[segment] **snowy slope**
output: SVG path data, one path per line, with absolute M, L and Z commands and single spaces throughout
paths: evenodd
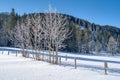
M 64 57 L 62 59 L 62 65 L 58 65 L 52 64 L 42 61 L 37 61 L 31 58 L 23 58 L 20 53 L 18 57 L 16 57 L 11 51 L 10 55 L 7 55 L 7 51 L 4 51 L 4 53 L 2 56 L 2 51 L 0 51 L 0 80 L 120 80 L 120 56 L 116 56 L 112 57 L 113 56 L 106 56 L 88 55 L 83 55 L 71 54 L 67 53 L 68 58 L 69 56 L 70 58 L 66 61 Z M 109 61 L 108 64 L 109 68 L 108 73 L 108 75 L 104 75 L 103 61 L 105 60 Z M 74 68 L 74 59 L 71 58 L 73 57 L 77 57 L 78 59 L 80 58 L 80 60 L 77 60 L 77 69 Z M 60 53 L 61 56 L 65 56 L 66 54 L 66 53 Z M 93 61 L 88 61 L 91 59 L 93 59 Z M 81 59 L 82 57 L 83 59 L 82 61 Z

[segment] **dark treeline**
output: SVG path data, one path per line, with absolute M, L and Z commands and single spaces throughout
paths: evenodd
M 63 15 L 67 17 L 67 21 L 68 21 L 67 27 L 69 27 L 71 31 L 72 29 L 72 34 L 70 38 L 64 41 L 66 47 L 59 50 L 70 52 L 87 53 L 91 53 L 96 52 L 105 51 L 113 53 L 120 53 L 120 28 L 115 27 L 107 25 L 102 26 L 94 23 L 91 23 L 88 21 L 81 19 L 68 15 L 64 14 L 59 14 L 62 15 Z M 13 10 L 9 13 L 0 13 L 0 46 L 10 46 L 15 47 L 15 45 L 13 41 L 9 38 L 10 34 L 9 35 L 10 30 L 14 29 L 15 25 L 17 24 L 17 20 L 20 20 L 26 18 L 26 16 L 30 15 L 31 14 L 25 14 L 21 16 L 20 16 L 16 13 L 14 9 L 11 9 Z M 44 17 L 44 13 L 34 13 L 31 15 L 37 14 L 39 14 Z

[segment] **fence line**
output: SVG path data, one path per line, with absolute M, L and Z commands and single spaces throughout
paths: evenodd
M 79 59 L 81 58 L 79 57 L 72 57 L 67 55 L 63 56 L 58 55 L 60 56 L 58 56 L 59 60 L 59 65 L 63 64 L 62 63 L 62 60 L 60 59 L 64 58 L 65 60 L 66 61 L 69 59 L 73 60 L 74 62 L 74 68 L 77 69 L 77 61 L 79 60 L 88 61 L 92 61 L 103 62 L 104 63 L 103 67 L 104 73 L 105 75 L 109 74 L 107 73 L 108 67 L 108 61 L 110 63 L 114 63 L 114 62 L 118 64 L 119 63 L 120 65 L 120 62 L 115 61 L 117 62 L 113 61 L 115 62 L 103 60 L 90 59 L 86 58 L 88 59 L 84 58 Z M 26 54 L 28 55 L 25 57 L 30 58 L 31 55 L 33 59 L 39 60 L 46 61 L 50 63 L 54 63 L 55 60 L 54 59 L 55 55 L 53 54 L 42 53 L 38 53 L 31 51 L 33 52 L 28 51 Z M 22 54 L 22 50 L 17 50 L 19 51 L 15 50 L 14 51 L 15 51 L 17 52 L 15 53 L 17 58 L 18 54 L 20 54 L 20 51 Z M 10 55 L 10 51 L 13 51 L 14 50 L 10 50 L 8 51 L 8 55 Z M 3 50 L 2 53 L 3 54 L 5 53 L 3 52 L 7 50 Z M 44 57 L 43 58 L 43 56 L 44 56 Z M 66 63 L 67 63 L 68 62 L 66 62 Z

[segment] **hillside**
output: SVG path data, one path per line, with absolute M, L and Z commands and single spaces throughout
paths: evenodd
M 67 17 L 67 21 L 68 21 L 67 27 L 71 30 L 72 30 L 72 32 L 71 37 L 64 41 L 64 44 L 65 42 L 66 47 L 59 50 L 70 52 L 87 53 L 91 53 L 96 52 L 105 51 L 109 52 L 108 47 L 109 41 L 111 37 L 114 39 L 114 42 L 117 42 L 115 53 L 119 53 L 120 51 L 120 28 L 115 27 L 107 25 L 102 26 L 94 23 L 91 23 L 88 21 L 74 17 L 69 15 L 63 14 L 58 14 L 60 15 L 64 15 L 62 16 Z M 6 31 L 10 31 L 8 30 L 14 29 L 14 28 L 16 24 L 17 20 L 19 20 L 27 18 L 27 16 L 32 15 L 40 14 L 40 17 L 41 15 L 44 19 L 45 14 L 43 13 L 24 14 L 23 16 L 19 16 L 14 12 L 16 11 L 12 11 L 9 15 L 5 13 L 1 13 L 0 20 L 0 46 L 12 46 L 16 47 L 15 46 L 13 41 L 12 43 L 9 37 L 11 35 L 7 35 L 10 34 Z M 4 15 L 8 16 L 5 18 L 3 18 L 3 14 Z
M 67 50 L 69 51 L 82 52 L 82 47 L 87 47 L 88 44 L 89 46 L 89 42 L 94 41 L 91 43 L 95 44 L 91 46 L 93 46 L 93 51 L 107 51 L 107 47 L 109 40 L 111 36 L 114 37 L 115 41 L 118 42 L 118 48 L 120 48 L 120 28 L 115 27 L 107 25 L 102 26 L 94 23 L 90 23 L 90 22 L 85 20 L 73 17 L 74 16 L 64 15 L 68 17 L 69 25 L 70 29 L 72 26 L 73 31 L 71 39 L 70 39 L 66 42 L 71 44 L 66 44 L 70 46 L 66 47 L 68 48 Z M 73 45 L 74 44 L 76 45 Z

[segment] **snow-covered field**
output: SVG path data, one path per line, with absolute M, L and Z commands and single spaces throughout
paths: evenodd
M 10 51 L 10 55 L 7 55 L 8 51 L 4 51 L 4 53 L 3 55 L 1 50 L 0 53 L 0 80 L 120 80 L 120 56 L 107 56 L 89 55 L 83 55 L 73 54 L 67 53 L 68 58 L 66 62 L 64 55 L 65 57 L 66 53 L 62 53 L 62 52 L 59 53 L 62 58 L 62 60 L 61 65 L 57 65 L 48 63 L 45 61 L 37 61 L 31 58 L 23 58 L 20 53 L 17 58 L 13 52 L 15 51 L 11 52 Z M 104 75 L 104 61 L 107 61 L 108 63 L 108 75 Z M 77 57 L 77 69 L 74 68 L 74 57 Z

